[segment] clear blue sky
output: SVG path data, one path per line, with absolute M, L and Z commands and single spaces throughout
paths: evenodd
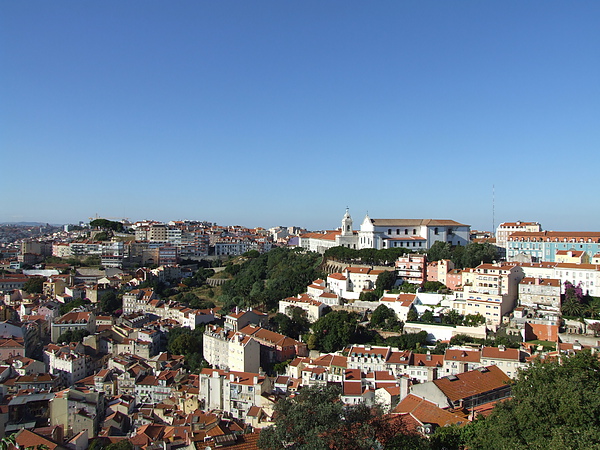
M 495 185 L 495 221 L 539 220 L 546 229 L 600 231 L 598 172 L 600 141 L 600 2 L 596 1 L 312 1 L 26 1 L 0 0 L 0 163 L 1 171 L 0 221 L 75 222 L 93 216 L 164 220 L 194 219 L 249 226 L 296 225 L 314 229 L 337 227 L 347 205 L 357 226 L 367 212 L 374 218 L 449 218 L 489 231 L 492 226 L 492 189 Z

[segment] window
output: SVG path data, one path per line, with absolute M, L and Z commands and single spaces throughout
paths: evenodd
M 436 226 L 434 229 L 434 234 L 437 235 L 439 234 L 438 228 Z
M 388 235 L 391 235 L 392 234 L 392 230 L 390 229 L 388 229 Z

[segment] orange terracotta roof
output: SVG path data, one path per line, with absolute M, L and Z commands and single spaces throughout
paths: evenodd
M 460 424 L 468 422 L 465 418 L 449 411 L 438 407 L 436 404 L 412 394 L 410 394 L 405 398 L 394 408 L 393 413 L 402 414 L 406 413 L 411 415 L 422 424 L 434 424 L 441 427 L 453 424 Z
M 474 362 L 480 362 L 480 350 L 472 350 L 466 351 L 468 350 L 452 349 L 447 349 L 444 356 L 444 361 L 451 361 Z
M 511 383 L 511 379 L 497 366 L 488 366 L 486 367 L 458 374 L 454 376 L 442 378 L 432 381 L 452 402 L 503 387 Z
M 482 358 L 503 359 L 509 359 L 515 361 L 520 361 L 520 353 L 519 349 L 511 348 L 506 348 L 502 350 L 498 347 L 483 347 L 481 355 Z

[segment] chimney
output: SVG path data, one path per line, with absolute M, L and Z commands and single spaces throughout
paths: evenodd
M 503 352 L 504 350 L 505 352 L 506 348 L 504 345 L 499 345 L 498 347 L 499 351 Z

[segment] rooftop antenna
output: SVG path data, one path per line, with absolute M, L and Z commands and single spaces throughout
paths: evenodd
M 493 185 L 492 190 L 492 236 L 495 236 L 495 185 Z

